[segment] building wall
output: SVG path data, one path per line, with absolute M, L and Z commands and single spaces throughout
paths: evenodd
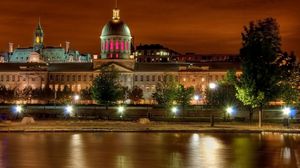
M 82 89 L 86 89 L 91 87 L 93 81 L 96 75 L 94 72 L 50 72 L 49 75 L 48 79 L 49 81 L 49 88 L 54 89 L 57 91 L 59 90 L 62 91 L 65 87 L 69 88 L 73 92 L 79 93 Z
M 9 89 L 17 89 L 22 90 L 27 87 L 31 87 L 34 89 L 40 88 L 44 88 L 48 82 L 48 72 L 46 71 L 21 71 L 3 72 L 4 71 L 0 72 L 0 84 L 4 86 Z
M 134 72 L 133 81 L 134 81 L 133 85 L 136 86 L 140 87 L 143 91 L 144 97 L 143 95 L 144 103 L 148 103 L 151 104 L 155 103 L 152 97 L 153 93 L 157 92 L 156 91 L 156 86 L 159 82 L 168 81 L 178 80 L 179 79 L 178 74 L 177 72 Z

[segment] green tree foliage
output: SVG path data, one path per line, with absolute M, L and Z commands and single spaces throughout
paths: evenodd
M 270 101 L 276 99 L 279 94 L 278 90 L 280 90 L 279 83 L 282 77 L 277 74 L 281 74 L 279 66 L 276 61 L 282 53 L 281 48 L 281 39 L 279 33 L 279 27 L 275 19 L 271 18 L 266 19 L 257 21 L 258 22 L 251 22 L 247 28 L 246 26 L 242 35 L 242 47 L 240 51 L 240 57 L 241 57 L 243 73 L 237 85 L 237 98 L 242 101 L 244 105 L 248 105 L 254 108 L 259 107 L 259 126 L 261 126 L 261 121 L 263 106 Z
M 8 103 L 14 100 L 15 94 L 15 89 L 7 89 L 5 86 L 1 85 L 0 86 L 0 103 Z
M 172 106 L 176 101 L 177 95 L 177 89 L 178 83 L 173 80 L 168 80 L 170 81 L 165 80 L 162 82 L 157 83 L 156 88 L 156 92 L 152 95 L 155 100 L 156 100 L 158 104 L 167 108 Z
M 82 89 L 80 93 L 80 98 L 83 100 L 92 100 L 92 93 L 91 88 L 85 88 L 87 89 Z
M 183 85 L 179 84 L 178 88 L 177 86 L 176 100 L 177 104 L 179 104 L 183 109 L 190 104 L 191 100 L 194 95 L 195 90 L 194 89 L 193 87 L 189 87 L 185 88 Z
M 129 99 L 133 101 L 135 103 L 139 103 L 142 98 L 143 100 L 143 91 L 140 87 L 136 86 L 135 86 L 129 91 L 128 95 Z
M 66 104 L 71 102 L 72 100 L 72 92 L 70 88 L 66 86 L 65 86 L 63 90 L 58 90 L 56 93 L 56 102 L 60 104 Z
M 118 79 L 119 75 L 117 71 L 113 67 L 107 66 L 103 66 L 101 69 L 101 73 L 94 79 L 93 84 L 91 90 L 93 99 L 99 104 L 103 104 L 107 107 L 105 108 L 108 109 L 108 106 L 116 102 L 121 99 L 122 99 L 122 93 L 123 93 L 121 85 L 119 83 Z
M 300 104 L 300 67 L 298 64 L 293 70 L 290 77 L 286 78 L 286 80 L 283 80 L 281 84 L 281 98 L 285 103 L 287 105 L 292 105 L 296 106 Z

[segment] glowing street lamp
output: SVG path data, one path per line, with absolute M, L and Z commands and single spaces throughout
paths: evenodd
M 290 125 L 290 123 L 289 118 L 291 114 L 292 111 L 290 107 L 284 107 L 282 110 L 282 111 L 284 115 L 283 125 L 287 127 L 288 129 Z
M 74 109 L 73 110 L 73 106 L 69 105 L 65 107 L 65 112 L 70 115 L 72 114 Z
M 199 95 L 194 95 L 194 100 L 197 101 L 201 98 L 200 97 Z
M 233 107 L 228 107 L 226 110 L 227 114 L 231 115 L 234 111 Z
M 226 112 L 228 115 L 229 120 L 230 118 L 230 117 L 234 111 L 234 108 L 231 106 L 226 108 Z
M 120 113 L 120 118 L 123 118 L 123 115 L 125 111 L 125 107 L 123 106 L 119 106 L 118 109 L 118 113 Z
M 15 111 L 20 114 L 21 112 L 22 114 L 23 109 L 21 105 L 17 105 L 15 108 Z
M 172 114 L 173 113 L 175 119 L 176 114 L 177 116 L 178 108 L 176 107 L 172 107 L 171 110 Z
M 81 98 L 80 97 L 79 95 L 74 95 L 74 100 L 77 101 Z
M 291 113 L 291 108 L 289 107 L 284 107 L 282 110 L 282 111 L 284 115 L 289 117 Z
M 217 84 L 215 83 L 210 83 L 209 86 L 209 88 L 213 90 L 217 88 Z

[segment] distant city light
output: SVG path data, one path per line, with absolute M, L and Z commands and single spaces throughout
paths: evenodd
M 195 95 L 194 98 L 194 100 L 198 101 L 200 98 L 200 96 L 199 95 Z
M 209 86 L 210 89 L 216 89 L 217 88 L 217 84 L 215 83 L 210 83 Z

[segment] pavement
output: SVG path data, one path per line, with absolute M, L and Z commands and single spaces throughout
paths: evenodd
M 36 121 L 30 124 L 25 124 L 21 122 L 4 121 L 0 122 L 0 132 L 183 132 L 206 133 L 206 132 L 213 133 L 262 133 L 266 132 L 275 133 L 295 133 L 300 134 L 300 124 L 292 124 L 290 128 L 283 127 L 282 124 L 265 123 L 262 128 L 258 128 L 258 125 L 256 124 L 230 122 L 222 123 L 215 123 L 215 127 L 210 127 L 210 123 L 181 122 L 152 122 L 148 124 L 141 124 L 137 122 L 109 121 L 104 121 L 86 120 L 82 121 L 60 120 L 55 120 L 51 121 Z

